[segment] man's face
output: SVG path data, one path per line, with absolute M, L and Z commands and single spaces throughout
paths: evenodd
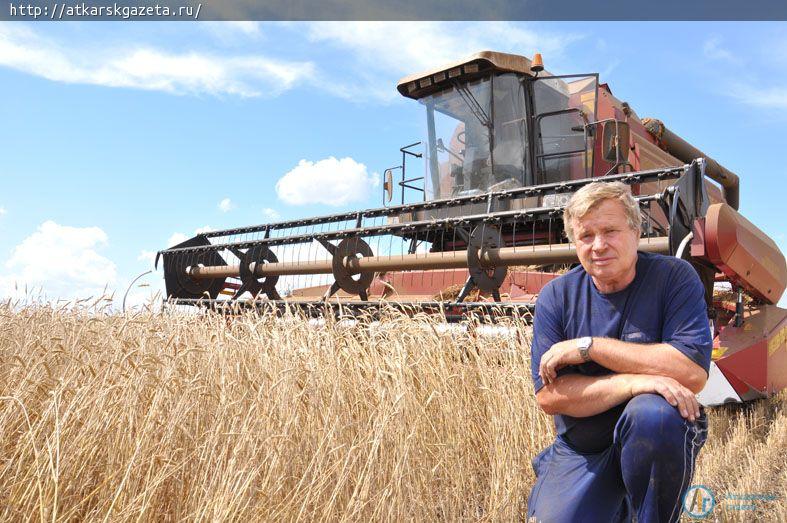
M 586 271 L 592 278 L 601 292 L 613 292 L 621 290 L 634 279 L 639 233 L 629 226 L 624 210 L 623 204 L 616 200 L 607 199 L 598 204 L 583 217 L 572 219 L 575 243 L 579 260 Z

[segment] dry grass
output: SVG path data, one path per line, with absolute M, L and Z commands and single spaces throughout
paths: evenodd
M 15 309 L 0 304 L 0 519 L 5 520 L 330 520 L 509 521 L 522 519 L 533 475 L 529 459 L 553 438 L 551 420 L 540 412 L 533 399 L 528 356 L 528 330 L 520 323 L 512 335 L 490 338 L 473 328 L 466 336 L 444 333 L 427 321 L 417 322 L 394 315 L 371 327 L 333 323 L 317 328 L 302 319 L 249 316 L 229 322 L 219 317 L 139 314 L 126 316 L 39 306 Z M 712 437 L 701 454 L 696 480 L 720 492 L 772 492 L 780 496 L 757 513 L 728 510 L 722 518 L 787 520 L 785 505 L 787 429 L 786 396 L 745 408 L 723 408 L 712 412 Z

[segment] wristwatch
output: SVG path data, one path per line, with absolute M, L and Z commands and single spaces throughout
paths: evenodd
M 577 347 L 582 358 L 584 362 L 588 362 L 592 360 L 591 359 L 589 352 L 593 342 L 593 338 L 588 336 L 580 338 L 577 339 Z

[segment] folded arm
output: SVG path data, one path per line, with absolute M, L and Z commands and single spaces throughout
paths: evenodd
M 537 391 L 536 398 L 539 405 L 547 414 L 558 414 L 576 417 L 587 417 L 601 413 L 626 401 L 637 395 L 649 393 L 658 394 L 679 410 L 682 416 L 692 422 L 700 416 L 700 408 L 693 392 L 671 377 L 624 373 L 599 376 L 587 376 L 579 374 L 567 374 L 554 379 Z
M 594 338 L 593 345 L 590 350 L 591 359 L 600 365 L 618 373 L 629 373 L 671 377 L 696 394 L 704 387 L 708 374 L 703 368 L 673 346 L 667 343 L 641 344 L 626 342 L 610 338 Z
M 536 394 L 536 398 L 539 405 L 546 413 L 551 415 L 558 414 L 576 417 L 586 417 L 601 413 L 626 401 L 632 397 L 627 375 L 619 374 L 612 374 L 601 376 L 588 376 L 580 374 L 566 374 L 544 385 Z
M 664 376 L 672 378 L 696 394 L 703 388 L 707 379 L 707 372 L 699 365 L 673 346 L 667 343 L 643 344 L 627 342 L 609 338 L 593 338 L 593 343 L 589 353 L 591 360 L 616 373 L 641 374 L 653 376 Z M 568 365 L 575 365 L 583 363 L 576 340 L 568 340 L 554 344 L 541 358 L 539 373 L 544 383 L 547 384 L 555 380 L 559 369 Z

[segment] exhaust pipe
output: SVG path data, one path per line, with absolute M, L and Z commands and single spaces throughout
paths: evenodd
M 737 210 L 739 206 L 739 177 L 721 165 L 713 159 L 671 131 L 658 119 L 645 118 L 641 121 L 649 133 L 654 137 L 661 148 L 682 162 L 688 163 L 700 157 L 705 159 L 706 163 L 705 174 L 722 186 L 727 204 Z

